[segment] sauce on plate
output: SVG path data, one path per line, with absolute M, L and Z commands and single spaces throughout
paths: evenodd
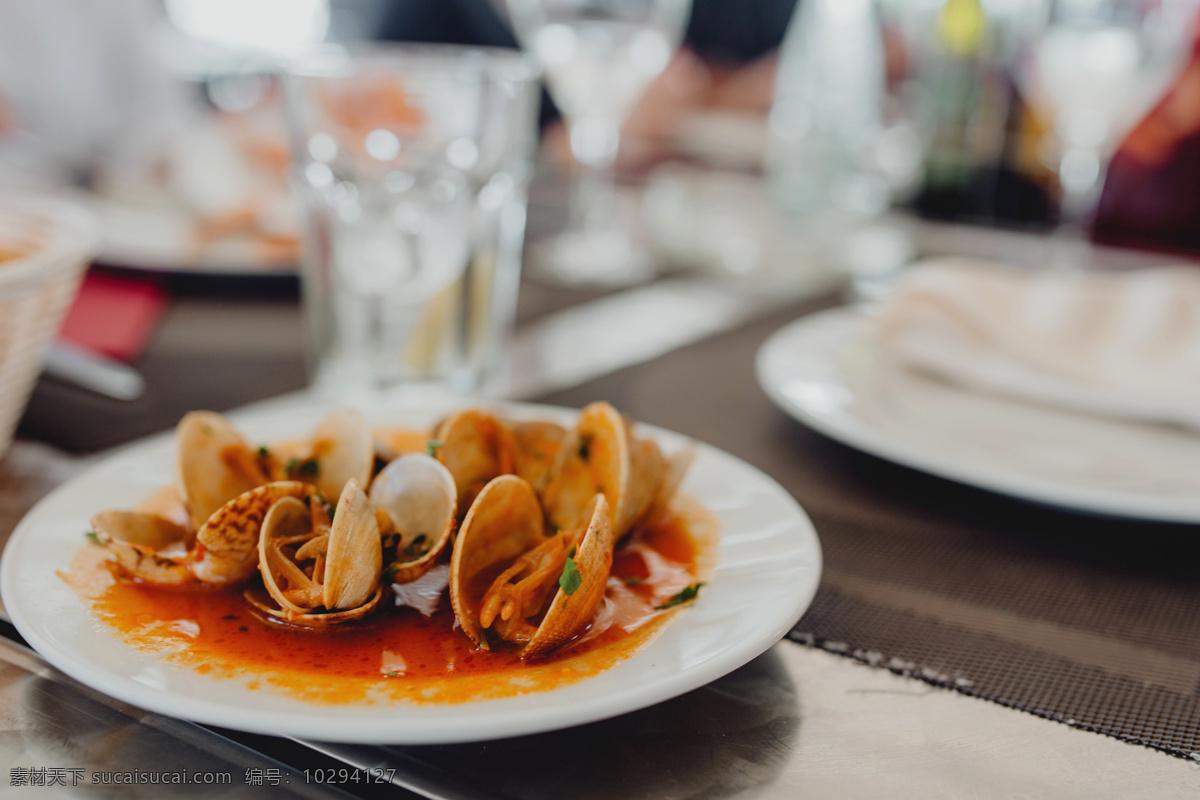
M 101 547 L 85 546 L 63 577 L 90 606 L 94 618 L 131 646 L 157 654 L 170 662 L 212 677 L 241 680 L 251 689 L 270 688 L 311 702 L 335 704 L 400 700 L 447 703 L 496 698 L 557 688 L 601 672 L 641 651 L 686 604 L 661 609 L 676 593 L 709 575 L 715 562 L 718 533 L 715 517 L 696 501 L 682 495 L 663 513 L 639 528 L 617 549 L 604 603 L 592 627 L 573 644 L 543 660 L 523 661 L 514 649 L 480 650 L 457 628 L 447 593 L 443 591 L 435 611 L 428 618 L 412 607 L 392 608 L 389 589 L 388 606 L 372 616 L 341 629 L 316 632 L 289 628 L 260 619 L 242 597 L 242 589 L 185 593 L 153 588 L 115 580 L 106 567 L 107 553 Z M 173 512 L 167 492 L 152 496 L 145 505 L 166 517 Z

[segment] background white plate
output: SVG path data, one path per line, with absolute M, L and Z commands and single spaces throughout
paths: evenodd
M 47 496 L 16 528 L 0 565 L 0 587 L 5 605 L 21 635 L 53 665 L 95 689 L 152 711 L 247 731 L 366 743 L 443 743 L 490 739 L 560 728 L 609 717 L 660 702 L 706 684 L 751 660 L 780 639 L 808 606 L 816 590 L 821 568 L 820 546 L 807 516 L 784 489 L 760 471 L 718 450 L 701 445 L 682 490 L 702 499 L 721 521 L 719 565 L 697 600 L 639 655 L 596 677 L 556 690 L 500 700 L 444 706 L 393 704 L 331 706 L 311 704 L 265 690 L 250 690 L 235 681 L 209 678 L 123 644 L 107 627 L 94 621 L 74 592 L 54 573 L 65 568 L 82 543 L 90 515 L 102 509 L 129 507 L 170 480 L 174 453 L 173 437 L 165 434 L 123 450 Z M 269 403 L 230 416 L 252 443 L 306 435 L 333 406 L 307 398 Z M 428 425 L 448 412 L 446 403 L 392 402 L 361 408 L 375 424 Z M 527 405 L 504 407 L 512 415 L 573 421 L 576 412 Z M 645 426 L 669 450 L 684 443 L 681 436 Z
M 263 245 L 255 236 L 248 235 L 224 237 L 198 248 L 193 235 L 199 219 L 163 189 L 160 196 L 138 200 L 106 196 L 83 190 L 65 192 L 72 200 L 88 209 L 100 224 L 103 235 L 102 251 L 96 260 L 103 264 L 158 273 L 244 277 L 265 277 L 297 274 L 297 255 L 284 255 Z
M 1173 427 L 1089 416 L 973 392 L 877 360 L 867 333 L 868 315 L 862 308 L 841 308 L 802 318 L 774 333 L 757 354 L 758 381 L 775 404 L 801 422 L 834 439 L 880 457 L 959 482 L 1037 502 L 1091 512 L 1158 521 L 1200 523 L 1200 436 Z

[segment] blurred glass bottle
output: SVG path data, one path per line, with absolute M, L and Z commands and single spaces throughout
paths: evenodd
M 1200 251 L 1200 194 L 1195 190 L 1200 183 L 1200 13 L 1195 2 L 1162 9 L 1177 14 L 1175 27 L 1189 32 L 1185 61 L 1161 98 L 1125 137 L 1109 163 L 1091 232 L 1095 240 L 1107 244 L 1185 252 L 1191 256 Z M 1158 42 L 1159 51 L 1166 51 L 1172 44 Z
M 873 151 L 883 126 L 885 83 L 883 42 L 873 0 L 803 0 L 797 6 L 780 49 L 773 108 L 770 117 L 767 169 L 777 202 L 787 213 L 814 218 L 867 218 L 883 211 L 889 201 L 887 183 L 872 167 Z
M 1044 0 L 1012 0 L 1002 3 L 984 3 L 979 0 L 944 0 L 940 3 L 914 2 L 895 2 L 906 20 L 914 56 L 907 107 L 924 132 L 926 147 L 921 186 L 912 204 L 920 214 L 940 218 L 986 222 L 1047 223 L 1052 216 L 1049 188 L 1053 181 L 1037 154 L 1048 131 L 1046 123 L 1025 100 L 1017 76 L 1023 55 L 1042 22 Z

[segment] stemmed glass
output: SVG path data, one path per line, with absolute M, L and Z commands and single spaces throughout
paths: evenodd
M 1195 0 L 1056 0 L 1049 4 L 1047 24 L 1029 52 L 1023 81 L 1032 97 L 1050 111 L 1056 152 L 1047 154 L 1049 163 L 1056 169 L 1061 191 L 1060 220 L 1063 242 L 1081 242 L 1102 187 L 1106 166 L 1122 137 L 1145 115 L 1166 89 L 1184 56 Z
M 617 215 L 613 169 L 619 145 L 621 125 L 648 84 L 666 67 L 680 40 L 692 0 L 507 0 L 511 21 L 520 43 L 541 63 L 550 93 L 565 116 L 572 155 L 580 166 L 576 196 L 568 229 L 543 245 L 538 253 L 544 275 L 565 283 L 624 284 L 650 276 L 649 257 L 635 245 L 631 233 Z

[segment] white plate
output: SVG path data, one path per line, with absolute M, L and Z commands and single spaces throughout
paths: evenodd
M 97 260 L 104 264 L 159 273 L 240 277 L 264 277 L 297 274 L 296 256 L 283 255 L 263 245 L 257 237 L 249 235 L 224 237 L 201 248 L 196 246 L 194 233 L 198 224 L 196 216 L 163 189 L 157 195 L 134 199 L 111 197 L 81 190 L 70 194 L 71 199 L 87 208 L 97 219 L 103 231 L 102 251 Z
M 1200 523 L 1200 437 L 1175 428 L 1082 415 L 973 392 L 881 362 L 876 358 L 867 334 L 868 315 L 862 308 L 845 308 L 802 318 L 774 333 L 758 352 L 758 380 L 774 403 L 801 422 L 834 439 L 874 455 L 959 482 L 1032 501 L 1084 511 L 1149 520 Z
M 246 688 L 236 681 L 212 679 L 123 644 L 107 627 L 93 620 L 72 589 L 57 576 L 81 545 L 90 515 L 102 509 L 130 507 L 170 478 L 174 447 L 171 435 L 154 437 L 108 459 L 49 495 L 26 516 L 10 539 L 0 571 L 3 601 L 20 634 L 54 666 L 101 692 L 157 712 L 246 731 L 368 743 L 444 743 L 490 739 L 555 729 L 609 717 L 657 703 L 701 686 L 741 666 L 777 642 L 806 609 L 815 592 L 821 569 L 820 546 L 808 518 L 787 492 L 765 474 L 723 452 L 701 445 L 682 490 L 702 499 L 722 522 L 718 568 L 694 605 L 684 611 L 639 655 L 597 676 L 560 689 L 499 700 L 455 705 L 313 705 L 286 695 Z M 312 429 L 331 407 L 310 398 L 266 404 L 231 417 L 252 441 L 283 439 Z M 377 424 L 428 425 L 448 411 L 446 404 L 392 402 L 362 409 Z M 536 406 L 508 406 L 505 413 L 571 421 L 575 412 Z M 682 436 L 646 426 L 669 449 L 683 444 Z

